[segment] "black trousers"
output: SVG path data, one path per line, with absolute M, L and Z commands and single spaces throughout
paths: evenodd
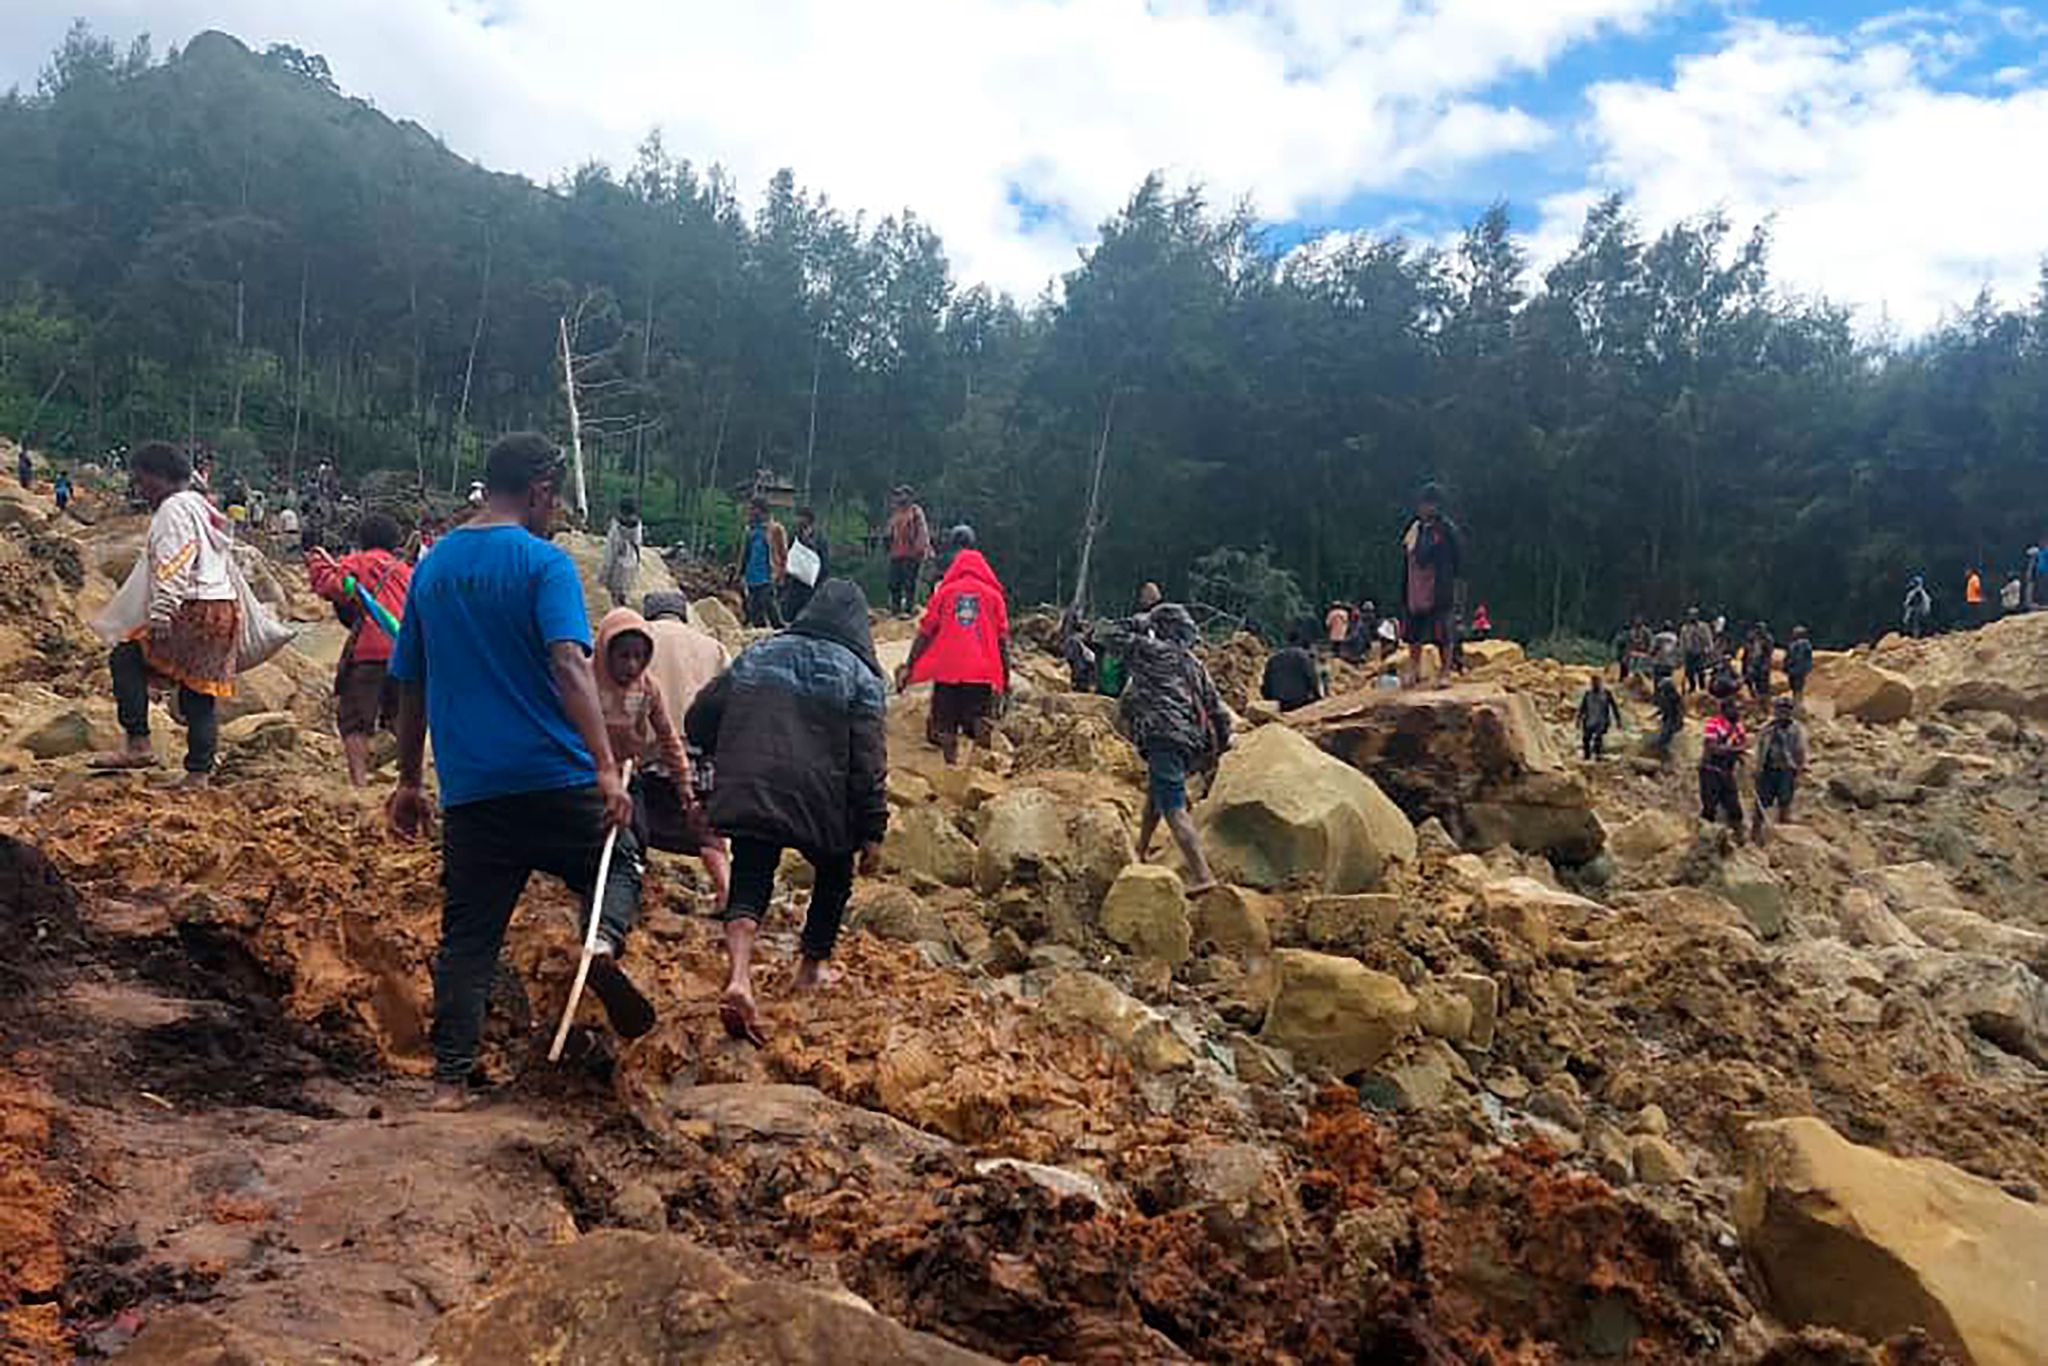
M 1697 691 L 1705 687 L 1708 669 L 1706 656 L 1697 654 L 1689 654 L 1684 657 L 1684 673 L 1687 691 Z
M 823 854 L 813 851 L 800 851 L 814 870 L 812 894 L 801 936 L 802 955 L 807 959 L 822 961 L 832 957 L 852 888 L 855 868 L 855 853 Z M 758 922 L 765 918 L 772 898 L 774 880 L 785 846 L 775 842 L 737 835 L 731 837 L 731 888 L 723 920 L 749 919 Z
M 545 872 L 560 879 L 587 902 L 594 887 L 605 835 L 602 799 L 594 786 L 490 798 L 449 808 L 443 818 L 444 907 L 440 947 L 434 965 L 434 1015 L 432 1034 L 437 1081 L 464 1082 L 474 1067 L 493 976 L 510 918 L 533 871 Z M 610 869 L 601 914 L 601 937 L 619 952 L 638 915 L 643 871 L 641 849 L 631 830 L 621 830 Z
M 780 592 L 780 608 L 784 623 L 794 622 L 808 604 L 814 593 L 814 587 L 791 575 L 785 581 Z
M 115 647 L 110 654 L 110 668 L 119 724 L 127 737 L 144 739 L 150 735 L 149 713 L 148 668 L 139 644 L 130 640 Z M 186 772 L 196 774 L 210 773 L 214 765 L 218 744 L 219 727 L 215 697 L 179 685 L 179 707 L 187 726 Z
M 745 609 L 746 625 L 757 628 L 766 627 L 780 628 L 785 624 L 781 616 L 779 597 L 775 585 L 771 583 L 751 584 L 745 587 Z
M 1606 726 L 1584 728 L 1581 733 L 1582 747 L 1582 757 L 1587 760 L 1604 757 L 1604 743 L 1607 732 Z
M 921 561 L 914 558 L 891 558 L 889 569 L 889 590 L 892 610 L 900 615 L 907 615 L 915 608 Z
M 1744 829 L 1744 816 L 1736 777 L 1732 771 L 1703 766 L 1698 770 L 1701 801 L 1701 819 L 1710 823 L 1723 817 L 1739 835 Z

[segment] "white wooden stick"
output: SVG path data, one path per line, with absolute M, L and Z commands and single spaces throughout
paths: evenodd
M 549 1063 L 559 1062 L 593 963 L 601 922 L 600 917 L 604 894 L 619 832 L 614 826 L 606 835 L 592 893 L 589 919 L 579 960 L 566 1006 L 548 1053 Z M 634 762 L 627 760 L 622 771 L 622 781 L 630 788 Z

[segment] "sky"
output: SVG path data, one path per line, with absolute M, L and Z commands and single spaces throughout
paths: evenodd
M 1865 331 L 1913 335 L 1937 326 L 1987 287 L 2008 303 L 2030 296 L 2048 240 L 2048 179 L 2037 167 L 2048 138 L 2048 2 L 1920 5 L 1842 0 L 746 0 L 25 0 L 0 2 L 0 86 L 29 85 L 75 15 L 121 41 L 147 31 L 159 50 L 216 27 L 258 48 L 282 41 L 325 55 L 343 89 L 424 126 L 470 159 L 548 182 L 593 157 L 623 167 L 652 128 L 674 155 L 724 166 L 750 198 L 784 165 L 843 211 L 875 218 L 909 207 L 941 232 L 957 278 L 1033 298 L 1068 269 L 1148 171 L 1202 186 L 1219 206 L 1248 202 L 1281 244 L 1354 231 L 1447 242 L 1494 200 L 1505 200 L 1542 265 L 1570 249 L 1588 205 L 1610 192 L 1628 196 L 1646 229 L 1718 210 L 1738 231 L 1768 221 L 1780 287 L 1852 306 Z

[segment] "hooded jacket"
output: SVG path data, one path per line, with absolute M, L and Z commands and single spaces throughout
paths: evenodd
M 654 635 L 643 616 L 629 608 L 617 608 L 602 618 L 595 640 L 592 669 L 612 751 L 618 761 L 632 760 L 641 768 L 657 762 L 671 774 L 680 777 L 688 772 L 687 756 L 667 702 L 652 670 Z M 613 676 L 609 664 L 609 648 L 616 640 L 631 633 L 647 639 L 651 664 L 629 685 L 620 685 Z
M 687 713 L 685 727 L 690 741 L 715 759 L 718 777 L 709 802 L 710 821 L 723 834 L 763 840 L 821 855 L 839 855 L 882 840 L 888 824 L 884 678 L 873 648 L 865 596 L 851 580 L 835 579 L 823 583 L 793 626 L 750 647 L 698 697 Z
M 910 673 L 911 681 L 954 685 L 981 684 L 1002 692 L 1008 685 L 1001 643 L 1010 635 L 1005 591 L 982 554 L 969 548 L 958 552 L 930 598 L 918 632 L 926 644 Z

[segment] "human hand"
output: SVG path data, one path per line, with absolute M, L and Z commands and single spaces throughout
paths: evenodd
M 172 633 L 171 623 L 167 620 L 153 620 L 148 623 L 148 636 L 150 645 L 159 652 L 165 651 L 171 643 Z
M 878 842 L 870 842 L 862 846 L 858 860 L 858 871 L 862 876 L 871 877 L 879 875 L 882 870 L 882 845 Z
M 599 774 L 597 786 L 604 805 L 605 825 L 607 829 L 620 829 L 630 826 L 633 818 L 633 803 L 626 787 L 616 771 L 607 769 Z
M 403 840 L 412 841 L 431 834 L 434 821 L 434 806 L 419 784 L 401 783 L 395 788 L 386 804 L 387 824 L 394 835 Z

